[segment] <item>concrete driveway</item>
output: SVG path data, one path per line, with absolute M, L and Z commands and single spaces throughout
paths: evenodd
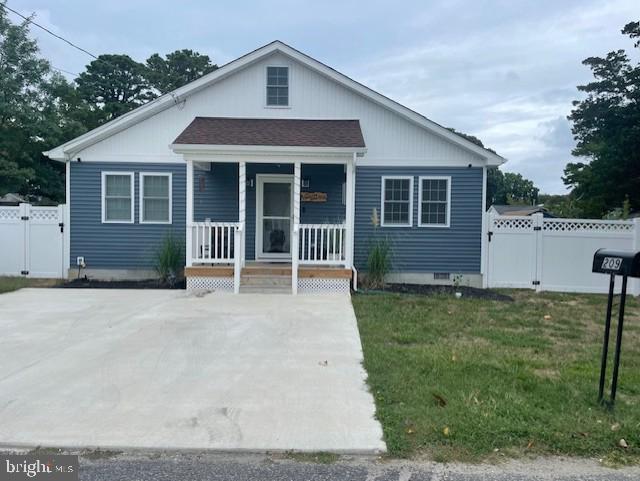
M 11 446 L 38 445 L 46 446 L 160 449 L 283 450 L 370 452 L 385 450 L 380 424 L 374 419 L 374 402 L 366 387 L 361 348 L 355 316 L 348 295 L 237 295 L 212 294 L 197 298 L 182 291 L 141 290 L 25 289 L 0 296 L 0 444 Z

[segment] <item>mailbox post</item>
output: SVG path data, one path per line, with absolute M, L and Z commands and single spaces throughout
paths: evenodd
M 592 269 L 594 273 L 610 274 L 609 291 L 607 305 L 599 387 L 599 402 L 603 403 L 610 332 L 615 280 L 616 275 L 622 276 L 622 284 L 619 308 L 613 371 L 609 406 L 613 407 L 616 395 L 624 320 L 624 312 L 626 300 L 627 283 L 628 277 L 640 277 L 640 252 L 617 251 L 606 249 L 598 249 L 594 255 Z

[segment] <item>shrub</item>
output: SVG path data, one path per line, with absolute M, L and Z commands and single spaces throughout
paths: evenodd
M 389 240 L 386 238 L 379 238 L 374 240 L 370 245 L 367 263 L 367 282 L 370 288 L 383 288 L 385 283 L 385 277 L 391 267 L 391 246 Z
M 155 254 L 155 270 L 162 282 L 167 283 L 173 288 L 175 282 L 183 267 L 183 246 L 181 241 L 175 238 L 170 231 L 165 236 L 161 244 Z

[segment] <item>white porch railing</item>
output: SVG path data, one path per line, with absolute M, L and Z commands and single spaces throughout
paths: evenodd
M 194 222 L 192 225 L 192 264 L 228 264 L 233 263 L 236 251 L 234 246 L 236 233 L 239 228 L 239 223 L 213 222 Z
M 302 265 L 343 265 L 346 261 L 346 225 L 344 224 L 301 224 L 298 226 L 299 244 L 299 263 Z
M 242 223 L 224 222 L 192 222 L 191 227 L 191 265 L 234 264 L 234 292 L 239 292 L 241 268 L 242 266 L 242 235 L 243 227 Z

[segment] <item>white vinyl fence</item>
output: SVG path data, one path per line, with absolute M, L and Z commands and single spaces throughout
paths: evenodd
M 600 248 L 640 251 L 640 218 L 632 221 L 544 218 L 542 214 L 527 216 L 504 216 L 488 213 L 486 217 L 488 238 L 487 249 L 486 274 L 488 287 L 530 288 L 539 290 L 592 293 L 606 293 L 608 289 L 608 276 L 591 272 L 594 252 Z M 630 279 L 630 293 L 640 295 L 640 281 Z
M 65 206 L 61 205 L 53 207 L 33 206 L 29 204 L 21 204 L 17 206 L 0 206 L 0 275 L 7 276 L 22 276 L 38 278 L 63 278 L 65 273 L 65 238 L 64 234 Z

